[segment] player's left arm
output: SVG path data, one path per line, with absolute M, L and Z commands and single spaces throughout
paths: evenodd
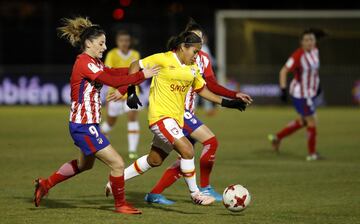
M 247 103 L 240 99 L 230 100 L 224 99 L 210 91 L 206 86 L 204 80 L 199 73 L 197 73 L 193 84 L 194 91 L 198 93 L 198 94 L 206 99 L 215 103 L 219 104 L 224 107 L 233 108 L 239 109 L 240 111 L 244 111 L 247 105 Z
M 219 84 L 216 79 L 214 71 L 213 72 L 211 61 L 208 55 L 204 55 L 207 61 L 205 64 L 204 72 L 204 76 L 206 83 L 207 86 L 210 91 L 218 95 L 234 99 L 238 98 L 241 99 L 249 104 L 253 101 L 251 97 L 249 95 L 239 92 L 233 91 Z
M 247 103 L 240 99 L 236 99 L 230 100 L 222 98 L 208 90 L 208 88 L 204 85 L 197 93 L 201 96 L 208 100 L 221 105 L 223 107 L 239 109 L 240 111 L 244 111 L 246 109 Z
M 225 97 L 234 99 L 238 98 L 243 100 L 244 101 L 249 104 L 252 103 L 253 99 L 248 95 L 244 93 L 240 92 L 233 91 L 224 87 L 219 84 L 218 83 L 215 77 L 216 76 L 205 76 L 206 84 L 209 90 L 214 93 Z

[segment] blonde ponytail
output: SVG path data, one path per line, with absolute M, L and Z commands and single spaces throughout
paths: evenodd
M 100 32 L 105 34 L 105 33 L 98 25 L 94 25 L 88 18 L 89 17 L 76 17 L 72 19 L 67 18 L 63 18 L 61 21 L 63 25 L 62 27 L 57 28 L 60 38 L 63 38 L 69 41 L 71 45 L 75 47 L 79 47 L 83 49 L 84 42 L 88 37 L 88 36 L 92 34 L 87 32 L 85 33 L 89 35 L 82 35 L 86 29 L 94 27 L 97 31 L 101 30 L 103 32 Z

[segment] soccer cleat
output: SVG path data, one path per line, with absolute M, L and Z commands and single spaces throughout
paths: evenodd
M 169 200 L 164 196 L 161 194 L 159 194 L 147 193 L 145 196 L 144 200 L 149 203 L 154 203 L 166 205 L 171 205 L 175 203 L 174 201 Z
M 124 205 L 116 207 L 115 208 L 114 212 L 118 213 L 129 214 L 142 214 L 142 212 L 131 205 L 130 203 L 126 202 L 125 201 Z
M 110 182 L 108 182 L 105 187 L 105 196 L 108 197 L 110 197 L 108 196 L 112 194 L 112 190 L 111 187 Z
M 137 153 L 129 153 L 128 157 L 129 155 L 129 159 L 133 159 L 132 160 L 139 158 L 138 157 Z
M 35 185 L 34 199 L 33 200 L 35 204 L 35 205 L 37 208 L 40 204 L 42 198 L 48 194 L 48 190 L 45 184 L 45 182 L 46 180 L 39 178 L 34 181 Z
M 269 134 L 268 137 L 268 139 L 272 145 L 273 148 L 275 152 L 279 152 L 280 140 L 278 140 L 277 136 L 272 134 Z
M 222 201 L 222 195 L 221 195 L 214 190 L 214 188 L 212 188 L 209 184 L 207 187 L 201 188 L 200 189 L 201 192 L 206 195 L 214 197 L 216 201 Z
M 208 205 L 212 204 L 215 200 L 215 198 L 211 196 L 207 195 L 206 195 L 200 191 L 198 191 L 196 192 L 191 194 L 191 198 L 193 202 L 194 203 L 200 205 Z
M 317 153 L 313 153 L 315 154 L 308 155 L 306 158 L 306 161 L 313 161 L 325 159 Z

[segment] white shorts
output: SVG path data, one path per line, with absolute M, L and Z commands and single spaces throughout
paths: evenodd
M 140 107 L 137 109 L 131 109 L 127 106 L 126 101 L 127 100 L 121 100 L 119 101 L 112 101 L 108 102 L 107 109 L 107 111 L 108 115 L 112 117 L 116 117 L 123 114 L 133 110 L 138 111 L 142 109 L 142 107 Z
M 151 125 L 150 128 L 151 130 L 154 134 L 152 145 L 163 150 L 164 152 L 168 154 L 173 150 L 175 141 L 176 140 L 181 138 L 184 137 L 183 130 L 173 118 L 165 118 Z

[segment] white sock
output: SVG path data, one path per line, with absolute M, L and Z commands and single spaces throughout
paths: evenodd
M 112 128 L 105 120 L 102 124 L 101 122 L 100 128 L 102 133 L 106 134 L 110 132 L 112 129 Z
M 139 134 L 140 129 L 139 122 L 137 121 L 131 121 L 133 122 L 128 122 L 128 151 L 131 153 L 135 153 L 137 150 L 137 148 L 139 140 L 140 132 Z
M 192 193 L 199 191 L 199 189 L 196 182 L 196 175 L 195 171 L 194 158 L 190 159 L 185 159 L 181 158 L 180 163 L 180 168 L 185 180 L 186 184 L 187 184 L 190 191 Z
M 147 160 L 148 155 L 144 155 L 146 156 L 143 156 L 138 159 L 128 167 L 125 169 L 124 174 L 124 180 L 126 181 L 132 178 L 140 175 L 152 168 L 148 163 Z

